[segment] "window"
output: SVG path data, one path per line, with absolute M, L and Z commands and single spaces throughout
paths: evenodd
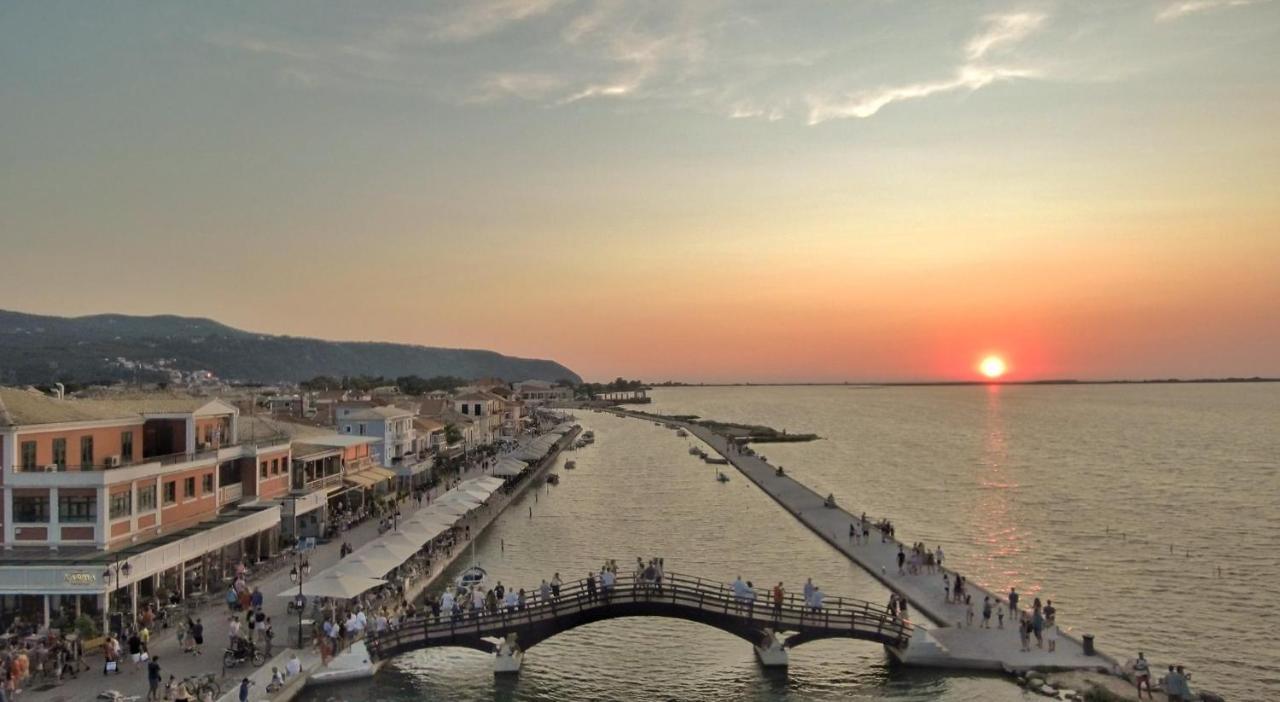
M 123 463 L 131 463 L 133 460 L 133 431 L 123 431 L 121 434 L 121 458 Z
M 176 481 L 166 481 L 163 486 L 163 500 L 165 505 L 171 505 L 176 503 Z
M 55 438 L 52 445 L 53 463 L 57 465 L 59 470 L 65 470 L 67 462 L 66 459 L 66 438 Z
M 25 523 L 48 522 L 48 496 L 21 496 L 15 495 L 13 498 L 14 518 L 16 522 Z
M 475 416 L 479 416 L 482 414 L 481 409 L 482 405 L 478 403 L 474 405 L 474 412 Z
M 155 485 L 148 485 L 138 489 L 138 512 L 153 511 L 156 506 L 156 489 Z
M 263 460 L 260 464 L 260 478 L 266 478 L 268 474 L 268 461 Z
M 463 415 L 469 415 L 469 405 L 465 403 L 461 405 L 461 410 Z
M 110 509 L 109 514 L 111 519 L 116 519 L 130 516 L 132 513 L 132 491 L 117 493 L 110 495 Z
M 94 464 L 94 447 L 93 436 L 82 436 L 80 442 L 80 459 L 81 469 L 91 468 Z
M 279 475 L 280 471 L 280 461 L 278 458 L 272 460 L 272 464 L 271 471 L 272 475 Z
M 96 497 L 60 496 L 59 501 L 59 522 L 64 523 L 89 522 L 96 522 L 96 511 L 97 501 Z
M 37 445 L 35 441 L 27 441 L 21 443 L 21 466 L 23 470 L 30 471 L 36 469 L 36 459 Z
M 214 477 L 212 473 L 208 473 L 203 476 L 202 481 L 203 494 L 212 494 L 214 491 Z
M 362 423 L 358 425 L 359 429 L 359 434 L 364 436 L 365 432 L 365 425 Z
M 196 495 L 196 483 L 194 477 L 189 477 L 184 479 L 184 499 L 194 498 Z

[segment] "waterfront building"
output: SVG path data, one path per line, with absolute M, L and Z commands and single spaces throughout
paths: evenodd
M 414 443 L 413 411 L 393 406 L 369 406 L 344 404 L 337 407 L 337 427 L 341 434 L 373 437 L 381 442 L 373 445 L 376 460 L 384 467 L 392 468 L 408 460 L 413 461 Z
M 538 406 L 573 401 L 573 389 L 566 386 L 539 380 L 527 380 L 514 384 L 514 397 L 529 406 Z
M 109 607 L 134 615 L 139 602 L 174 589 L 181 594 L 220 585 L 224 572 L 243 556 L 252 560 L 275 552 L 279 542 L 280 509 L 270 502 L 289 491 L 291 466 L 289 438 L 282 434 L 240 436 L 239 409 L 219 399 L 174 395 L 115 396 L 104 400 L 72 400 L 23 389 L 0 388 L 0 488 L 3 492 L 0 538 L 5 557 L 0 562 L 0 628 L 19 615 L 40 626 L 87 612 L 106 625 Z
M 487 445 L 493 443 L 495 439 L 501 436 L 505 401 L 502 397 L 486 391 L 474 391 L 457 395 L 452 399 L 454 411 L 468 420 L 475 429 L 477 445 Z

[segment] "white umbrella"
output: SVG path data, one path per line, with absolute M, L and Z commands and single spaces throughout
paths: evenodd
M 477 506 L 472 504 L 464 504 L 452 501 L 446 502 L 437 502 L 432 508 L 438 512 L 451 515 L 456 517 L 460 517 L 472 511 Z
M 458 515 L 447 511 L 436 509 L 435 503 L 424 509 L 417 514 L 412 521 L 421 523 L 429 521 L 443 523 L 451 526 L 458 521 Z
M 390 544 L 383 538 L 374 541 L 358 550 L 357 553 L 380 560 L 397 560 L 402 563 L 416 553 L 420 547 L 401 543 Z
M 528 463 L 514 459 L 503 459 L 491 471 L 493 476 L 505 476 L 509 477 L 518 475 L 528 468 Z
M 345 599 L 356 597 L 369 590 L 384 584 L 386 580 L 344 574 L 329 570 L 303 582 L 301 589 L 303 595 L 315 597 L 327 597 Z M 297 588 L 291 588 L 277 595 L 281 597 L 295 597 L 298 593 Z
M 487 497 L 479 497 L 462 490 L 456 488 L 441 496 L 435 504 L 457 503 L 473 507 L 477 506 L 484 501 Z
M 469 482 L 489 488 L 495 491 L 504 485 L 506 481 L 498 477 L 486 476 L 487 477 L 476 478 Z M 509 459 L 513 461 L 515 459 Z
M 377 541 L 383 544 L 394 549 L 398 548 L 404 550 L 412 549 L 411 554 L 415 553 L 423 547 L 423 543 L 417 541 L 403 534 L 393 533 L 382 537 Z
M 439 522 L 430 522 L 425 524 L 406 525 L 401 532 L 407 536 L 424 544 L 452 528 L 451 525 L 442 524 Z
M 480 502 L 486 501 L 491 497 L 493 490 L 489 490 L 481 488 L 478 486 L 467 486 L 460 489 L 460 494 L 471 497 Z
M 374 578 L 381 578 L 402 563 L 403 559 L 392 558 L 388 552 L 385 558 L 370 554 L 357 552 L 350 555 L 331 568 L 332 571 L 339 573 Z

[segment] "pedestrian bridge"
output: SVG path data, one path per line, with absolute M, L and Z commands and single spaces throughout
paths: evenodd
M 905 648 L 912 635 L 912 624 L 891 614 L 886 608 L 864 601 L 825 596 L 820 610 L 806 607 L 802 596 L 788 594 L 777 608 L 768 590 L 755 590 L 755 600 L 739 600 L 728 584 L 666 572 L 661 586 L 621 574 L 609 594 L 598 589 L 593 595 L 584 581 L 565 584 L 558 598 L 536 599 L 522 609 L 466 613 L 458 616 L 420 617 L 404 622 L 399 628 L 369 635 L 366 643 L 372 659 L 379 662 L 409 651 L 433 647 L 464 647 L 510 655 L 493 640 L 514 640 L 518 653 L 562 632 L 599 621 L 625 617 L 668 617 L 703 623 L 744 639 L 753 644 L 765 665 L 786 665 L 786 650 L 810 641 L 832 638 L 861 639 L 900 649 Z

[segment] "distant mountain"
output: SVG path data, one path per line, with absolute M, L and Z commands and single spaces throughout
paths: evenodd
M 271 382 L 304 380 L 318 375 L 423 376 L 447 375 L 465 378 L 496 377 L 512 381 L 529 379 L 581 381 L 578 375 L 555 361 L 511 357 L 485 350 L 454 349 L 373 342 L 340 342 L 245 332 L 208 319 L 173 316 L 134 316 L 107 314 L 72 318 L 36 315 L 0 310 L 0 384 L 25 384 L 134 378 L 139 373 L 146 377 L 162 375 L 156 368 L 165 364 L 177 370 L 208 370 L 224 379 Z M 142 370 L 117 361 L 122 358 L 142 366 Z

